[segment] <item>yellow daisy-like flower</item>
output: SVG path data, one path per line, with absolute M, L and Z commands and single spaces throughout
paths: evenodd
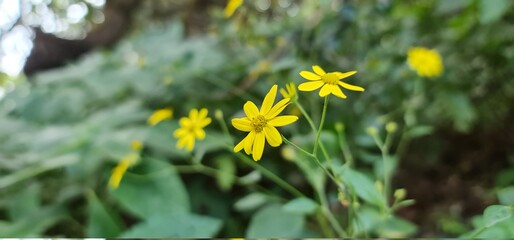
M 409 50 L 407 56 L 407 61 L 410 68 L 416 71 L 419 76 L 431 78 L 440 76 L 443 72 L 444 68 L 441 57 L 436 50 L 429 49 L 421 47 L 415 47 L 410 49 Z
M 231 17 L 236 10 L 243 4 L 243 0 L 229 0 L 224 10 L 224 14 L 226 18 L 227 18 Z
M 314 72 L 306 71 L 301 71 L 300 74 L 302 77 L 310 81 L 300 84 L 298 88 L 301 91 L 313 91 L 320 88 L 319 96 L 324 97 L 331 94 L 344 99 L 348 97 L 341 91 L 340 86 L 348 90 L 357 91 L 364 91 L 364 88 L 346 83 L 341 80 L 350 76 L 354 75 L 358 71 L 352 71 L 343 73 L 341 72 L 331 72 L 327 73 L 320 67 L 315 64 L 312 68 Z
M 204 108 L 199 111 L 196 109 L 192 109 L 189 114 L 189 117 L 183 117 L 179 120 L 180 128 L 173 133 L 176 138 L 178 138 L 177 144 L 177 148 L 181 149 L 184 148 L 188 151 L 192 151 L 194 147 L 195 141 L 196 138 L 201 140 L 205 138 L 205 131 L 202 129 L 211 123 L 211 118 L 207 117 L 208 113 L 207 109 Z
M 277 92 L 278 85 L 274 85 L 266 95 L 261 106 L 260 111 L 253 102 L 247 101 L 243 107 L 246 117 L 232 119 L 232 125 L 237 129 L 244 132 L 249 132 L 245 138 L 234 147 L 234 152 L 240 152 L 243 148 L 246 154 L 252 154 L 254 160 L 257 161 L 261 159 L 266 141 L 273 147 L 279 147 L 282 143 L 282 138 L 276 127 L 285 126 L 297 121 L 298 117 L 290 115 L 278 116 L 286 107 L 290 101 L 289 97 L 281 100 L 275 105 L 273 105 Z
M 138 152 L 131 152 L 123 158 L 113 170 L 111 176 L 109 180 L 109 187 L 112 189 L 117 189 L 124 175 L 129 167 L 135 165 L 139 159 L 139 157 L 140 157 Z
M 288 98 L 292 99 L 297 96 L 296 95 L 297 93 L 295 84 L 293 82 L 289 82 L 291 83 L 286 84 L 286 89 L 282 88 L 279 90 L 281 94 L 284 98 Z
M 147 119 L 147 123 L 152 126 L 154 126 L 163 121 L 172 117 L 173 113 L 172 109 L 168 108 L 162 108 L 164 109 L 159 109 L 153 112 L 153 114 Z

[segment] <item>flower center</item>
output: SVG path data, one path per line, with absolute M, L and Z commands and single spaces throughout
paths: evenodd
M 266 125 L 267 125 L 267 121 L 264 116 L 260 115 L 258 115 L 251 120 L 251 124 L 253 128 L 256 132 L 261 132 Z
M 338 83 L 339 79 L 336 73 L 328 73 L 322 76 L 321 77 L 323 82 L 324 82 L 328 84 L 336 85 Z

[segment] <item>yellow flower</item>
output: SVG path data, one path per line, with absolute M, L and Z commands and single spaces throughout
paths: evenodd
M 301 91 L 313 91 L 320 88 L 319 96 L 324 97 L 331 93 L 336 96 L 344 99 L 348 97 L 343 93 L 339 87 L 340 86 L 346 89 L 354 91 L 364 91 L 364 88 L 346 83 L 340 80 L 356 74 L 356 71 L 344 72 L 346 73 L 338 72 L 333 72 L 327 73 L 320 67 L 315 64 L 312 68 L 314 72 L 305 71 L 301 71 L 300 74 L 304 79 L 310 80 L 310 82 L 306 82 L 299 85 L 298 89 Z
M 295 97 L 296 97 L 297 92 L 296 91 L 296 87 L 294 83 L 293 82 L 289 82 L 291 83 L 286 84 L 286 88 L 284 89 L 282 88 L 279 90 L 281 94 L 284 98 L 288 98 L 293 99 Z
M 273 106 L 277 92 L 277 85 L 274 85 L 267 94 L 264 99 L 260 111 L 253 102 L 247 101 L 244 106 L 244 111 L 247 117 L 232 119 L 232 125 L 238 130 L 249 133 L 245 138 L 234 147 L 234 152 L 240 152 L 243 148 L 246 154 L 252 154 L 254 160 L 257 161 L 261 159 L 265 144 L 265 140 L 273 147 L 281 146 L 282 138 L 276 127 L 288 125 L 296 121 L 299 117 L 290 115 L 277 116 L 283 111 L 290 101 L 289 97 L 284 99 Z
M 112 189 L 117 189 L 125 173 L 130 166 L 134 165 L 138 161 L 140 156 L 137 152 L 131 152 L 123 158 L 113 170 L 111 176 L 109 180 L 109 187 Z
M 153 112 L 153 114 L 147 119 L 147 123 L 152 126 L 154 126 L 163 121 L 172 117 L 173 113 L 172 109 L 168 108 L 162 108 L 164 109 L 159 109 Z
M 207 117 L 208 113 L 207 109 L 204 108 L 199 111 L 196 109 L 192 109 L 189 114 L 189 117 L 183 117 L 179 120 L 180 128 L 174 132 L 174 136 L 178 139 L 177 143 L 177 147 L 180 149 L 184 148 L 188 151 L 192 151 L 194 147 L 195 142 L 195 138 L 199 139 L 201 140 L 205 138 L 205 131 L 202 129 L 211 123 L 211 118 Z
M 410 68 L 416 71 L 419 76 L 431 78 L 440 76 L 444 69 L 441 57 L 436 50 L 429 49 L 421 47 L 416 47 L 409 49 L 407 59 L 408 64 Z
M 226 18 L 227 18 L 231 17 L 236 10 L 243 4 L 243 0 L 229 0 L 224 10 L 224 14 Z

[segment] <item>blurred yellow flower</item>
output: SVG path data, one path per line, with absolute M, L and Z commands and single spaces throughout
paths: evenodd
M 112 189 L 117 189 L 125 173 L 129 167 L 135 164 L 136 164 L 140 157 L 138 152 L 131 152 L 123 158 L 113 170 L 111 176 L 109 180 L 109 187 Z
M 142 149 L 143 145 L 143 143 L 139 140 L 134 140 L 131 142 L 131 146 L 132 150 L 136 151 L 140 151 Z
M 282 88 L 279 90 L 281 94 L 284 98 L 288 98 L 293 99 L 295 97 L 296 97 L 297 92 L 296 91 L 296 87 L 294 83 L 293 82 L 289 82 L 291 83 L 286 84 L 286 89 Z
M 177 148 L 181 149 L 184 148 L 188 151 L 192 151 L 194 148 L 195 140 L 196 138 L 201 140 L 205 138 L 205 131 L 202 129 L 211 123 L 211 118 L 207 117 L 208 113 L 207 109 L 204 108 L 199 111 L 196 109 L 192 109 L 189 114 L 189 117 L 183 117 L 179 120 L 180 128 L 173 133 L 176 138 L 178 138 L 177 144 Z
M 172 109 L 168 108 L 162 108 L 164 109 L 159 109 L 153 112 L 153 114 L 147 119 L 147 123 L 152 126 L 154 126 L 163 121 L 172 117 L 173 113 Z
M 312 68 L 314 72 L 306 71 L 301 71 L 300 74 L 302 77 L 310 81 L 300 84 L 298 88 L 301 91 L 313 91 L 320 88 L 319 96 L 324 97 L 331 93 L 336 96 L 344 99 L 348 97 L 341 91 L 340 86 L 348 90 L 357 91 L 364 91 L 364 88 L 346 83 L 340 80 L 356 74 L 356 71 L 344 72 L 346 73 L 338 72 L 333 72 L 327 73 L 320 67 L 315 64 Z
M 240 152 L 243 148 L 246 154 L 252 154 L 254 160 L 257 161 L 261 159 L 264 150 L 265 140 L 273 147 L 281 146 L 282 138 L 276 127 L 288 125 L 296 121 L 299 117 L 290 115 L 278 116 L 286 107 L 290 101 L 289 97 L 281 100 L 275 105 L 273 106 L 277 92 L 278 85 L 274 85 L 266 95 L 261 106 L 260 111 L 253 102 L 247 101 L 243 107 L 246 117 L 232 119 L 232 125 L 237 129 L 244 132 L 250 132 L 247 136 L 234 147 L 234 152 Z
M 440 76 L 444 69 L 441 57 L 436 50 L 429 49 L 421 47 L 415 47 L 408 50 L 407 61 L 410 68 L 416 71 L 419 76 L 431 78 Z
M 227 18 L 231 17 L 236 10 L 243 4 L 243 0 L 229 0 L 224 10 L 224 14 L 226 18 Z

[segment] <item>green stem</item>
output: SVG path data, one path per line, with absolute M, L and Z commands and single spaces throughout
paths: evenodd
M 229 144 L 232 145 L 233 145 L 233 143 L 232 138 L 228 129 L 227 124 L 223 117 L 224 116 L 215 116 L 218 122 L 221 127 L 224 134 L 229 140 L 230 141 Z
M 257 170 L 263 174 L 263 175 L 271 180 L 289 192 L 293 195 L 297 197 L 305 197 L 305 195 L 301 193 L 301 192 L 278 176 L 269 170 L 259 164 L 258 164 L 247 156 L 241 153 L 235 153 L 235 155 L 239 157 L 246 164 Z M 232 151 L 231 147 L 227 150 Z
M 353 164 L 353 157 L 350 149 L 347 142 L 344 130 L 342 129 L 338 129 L 336 128 L 337 133 L 338 131 L 338 136 L 340 144 L 340 147 L 346 162 L 349 167 L 351 167 Z
M 389 198 L 388 200 L 389 193 L 390 183 L 388 167 L 388 158 L 389 160 L 388 148 L 384 142 L 379 138 L 378 134 L 373 134 L 372 136 L 376 144 L 379 148 L 381 152 L 383 161 L 383 176 L 384 184 L 383 195 L 386 207 L 389 208 Z
M 328 105 L 328 100 L 329 96 L 326 96 L 324 100 L 324 102 L 322 114 L 321 119 L 318 130 L 316 135 L 315 146 L 314 144 L 313 154 L 316 155 L 318 146 L 320 141 L 321 131 L 322 131 L 326 115 L 326 113 Z
M 310 153 L 299 146 L 295 144 L 283 136 L 282 137 L 285 143 L 290 145 L 297 149 L 303 153 L 313 158 L 315 161 L 319 166 L 331 179 L 334 183 L 338 185 L 339 188 L 343 189 L 342 186 L 339 185 L 339 181 L 337 181 L 335 177 L 321 162 L 317 156 L 312 153 Z
M 348 235 L 342 228 L 337 220 L 330 210 L 328 202 L 325 195 L 325 191 L 322 189 L 317 189 L 318 194 L 320 198 L 320 201 L 322 205 L 322 211 L 323 213 L 330 223 L 333 229 L 337 232 L 339 238 L 340 237 L 347 237 Z
M 309 124 L 313 132 L 316 132 L 317 130 L 314 124 L 314 123 L 301 104 L 300 104 L 297 99 L 294 103 L 299 109 L 302 114 L 305 118 Z M 323 142 L 319 141 L 319 146 L 324 156 L 325 160 L 329 162 L 331 161 L 325 147 L 324 146 Z

